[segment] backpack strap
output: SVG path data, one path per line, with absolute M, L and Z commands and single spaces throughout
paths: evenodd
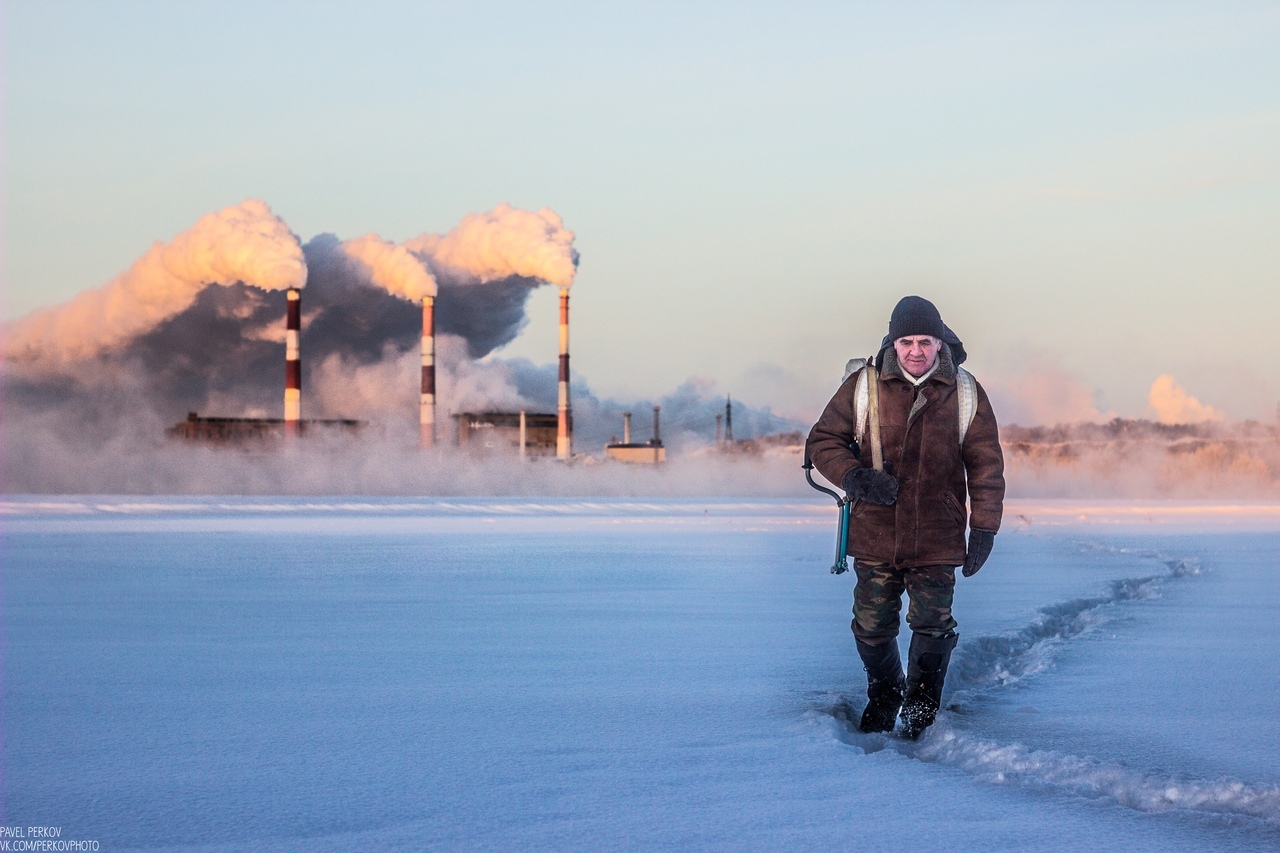
M 867 359 L 855 358 L 848 361 L 846 365 L 843 381 L 847 381 L 849 377 L 856 373 L 858 374 L 854 394 L 854 408 L 855 440 L 861 441 L 866 430 L 869 408 L 869 396 L 868 375 L 869 371 L 865 369 L 869 363 Z
M 957 386 L 959 417 L 959 443 L 963 446 L 968 430 L 976 414 L 977 406 L 977 392 L 976 381 L 972 374 L 961 367 L 957 367 Z
M 855 436 L 860 442 L 867 432 L 870 403 L 869 375 L 875 368 L 866 367 L 860 372 L 855 389 L 855 421 L 856 431 Z
M 858 372 L 854 395 L 854 410 L 855 438 L 861 440 L 866 431 L 869 411 L 869 391 L 868 380 L 870 371 L 865 369 L 868 365 L 868 359 L 857 358 L 848 360 L 842 382 Z M 959 429 L 959 444 L 963 446 L 969 428 L 976 415 L 977 405 L 977 390 L 976 381 L 972 374 L 958 366 L 956 380 L 957 385 Z

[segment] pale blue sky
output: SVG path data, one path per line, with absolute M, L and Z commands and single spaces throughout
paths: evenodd
M 693 375 L 754 403 L 804 415 L 822 406 L 846 358 L 872 349 L 897 298 L 910 291 L 932 298 L 969 346 L 974 372 L 989 385 L 1025 372 L 1061 370 L 1098 391 L 1101 410 L 1142 416 L 1152 380 L 1164 372 L 1232 418 L 1275 418 L 1280 384 L 1280 3 L 1136 3 L 802 4 L 637 4 L 14 2 L 5 3 L 5 317 L 61 301 L 122 271 L 152 243 L 188 228 L 200 215 L 252 196 L 266 200 L 304 240 L 328 230 L 346 238 L 373 231 L 393 240 L 450 228 L 464 215 L 506 201 L 525 208 L 553 207 L 576 233 L 583 261 L 574 295 L 574 368 L 603 394 L 662 394 Z M 554 294 L 537 295 L 531 329 L 506 352 L 548 362 L 554 357 Z

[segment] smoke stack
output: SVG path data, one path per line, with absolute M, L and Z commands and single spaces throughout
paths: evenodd
M 571 418 L 569 376 L 569 292 L 567 287 L 561 287 L 560 292 L 560 338 L 557 437 L 557 458 L 566 460 L 570 458 L 572 453 Z
M 732 420 L 732 411 L 731 396 L 727 398 L 725 413 L 725 443 L 730 444 L 733 442 Z
M 301 369 L 299 345 L 300 335 L 300 290 L 296 288 L 289 288 L 286 293 L 287 301 L 286 332 L 286 369 L 284 401 L 284 429 L 286 438 L 296 438 L 299 434 L 301 377 Z
M 715 426 L 715 441 L 716 445 L 720 445 L 723 440 L 723 416 L 720 412 L 715 415 L 716 428 Z
M 631 444 L 631 413 L 627 411 L 624 415 L 624 423 L 623 444 Z
M 426 448 L 435 444 L 435 390 L 434 337 L 434 297 L 424 296 L 422 302 L 423 317 L 422 336 L 422 357 L 420 403 L 420 414 L 421 446 Z
M 654 406 L 653 411 L 653 437 L 651 444 L 656 447 L 661 446 L 660 431 L 660 406 Z

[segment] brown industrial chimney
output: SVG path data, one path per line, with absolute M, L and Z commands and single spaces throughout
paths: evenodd
M 284 429 L 286 438 L 295 438 L 299 435 L 300 415 L 301 368 L 299 348 L 300 338 L 300 289 L 290 287 L 287 291 L 286 340 L 286 369 L 284 403 Z
M 420 414 L 421 446 L 426 447 L 434 446 L 435 440 L 435 397 L 436 391 L 434 355 L 434 297 L 426 296 L 422 302 L 423 317 L 422 334 L 422 356 L 420 402 Z
M 569 376 L 569 288 L 560 288 L 560 339 L 558 400 L 557 423 L 557 458 L 567 460 L 572 456 L 572 433 Z

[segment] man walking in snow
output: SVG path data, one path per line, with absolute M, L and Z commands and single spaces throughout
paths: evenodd
M 966 357 L 962 343 L 945 325 L 935 305 L 919 296 L 907 296 L 894 307 L 886 339 L 873 363 L 850 362 L 852 369 L 810 433 L 806 450 L 816 467 L 829 481 L 840 484 L 852 502 L 848 554 L 856 559 L 853 632 L 868 678 L 868 703 L 859 724 L 863 732 L 892 731 L 901 709 L 902 733 L 915 740 L 935 719 L 950 658 L 958 638 L 951 611 L 957 566 L 967 578 L 979 570 L 991 552 L 1001 519 L 1004 491 L 1003 460 L 994 413 L 982 388 L 960 365 Z M 907 621 L 913 632 L 905 677 L 897 644 L 902 593 L 909 596 Z

